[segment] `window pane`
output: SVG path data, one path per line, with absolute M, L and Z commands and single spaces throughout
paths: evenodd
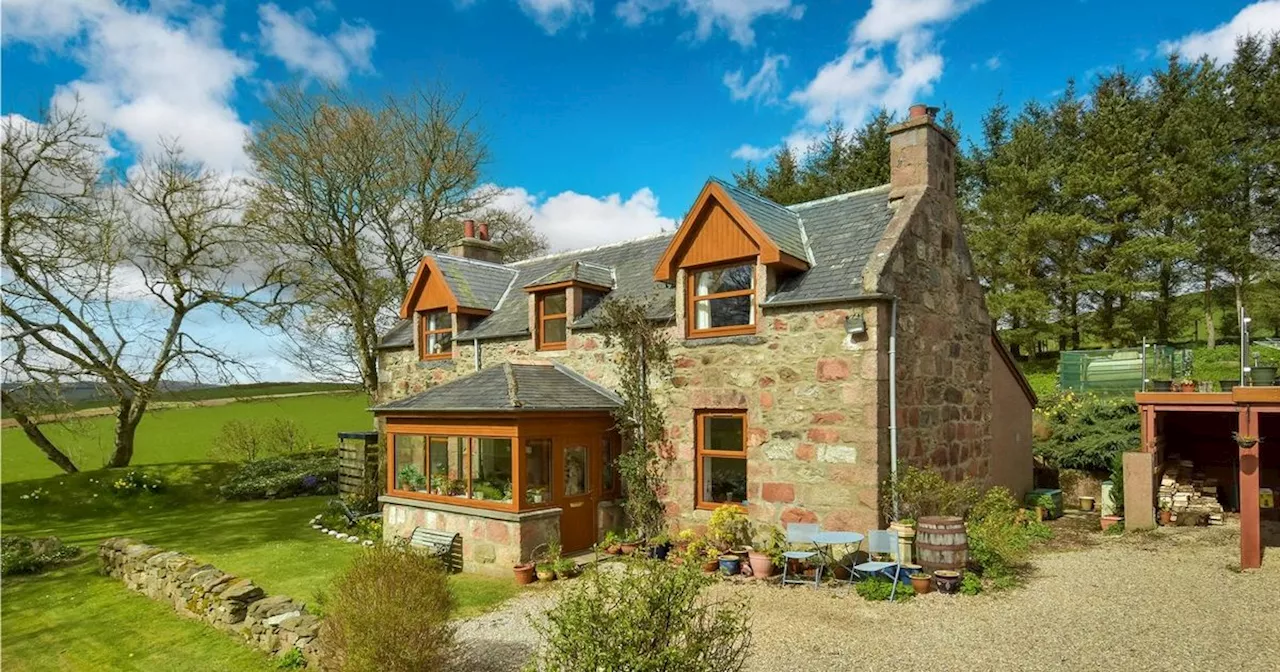
M 747 289 L 753 287 L 754 269 L 753 265 L 743 265 L 700 272 L 696 274 L 695 289 L 695 295 L 700 296 L 716 293 Z
M 703 485 L 702 501 L 717 503 L 732 502 L 739 503 L 745 502 L 747 489 L 747 472 L 745 459 L 721 457 L 703 457 L 701 462 Z
M 430 444 L 430 490 L 431 494 L 466 497 L 465 458 L 466 439 L 462 437 L 432 437 Z
M 614 445 L 611 438 L 606 437 L 603 441 L 602 454 L 603 454 L 602 475 L 602 491 L 606 492 L 610 492 L 614 489 L 615 479 L 615 462 Z
M 704 416 L 704 450 L 731 451 L 740 452 L 744 450 L 743 418 L 734 416 Z
M 562 292 L 547 294 L 543 296 L 543 315 L 566 314 L 566 295 Z
M 551 441 L 547 439 L 536 439 L 527 441 L 525 447 L 525 464 L 526 472 L 524 478 L 525 495 L 525 504 L 539 504 L 551 502 Z
M 694 303 L 695 309 L 695 329 L 707 329 L 717 327 L 749 325 L 754 323 L 754 312 L 752 308 L 752 297 L 748 295 L 735 297 L 698 301 Z
M 408 491 L 422 491 L 426 489 L 426 482 L 424 456 L 424 437 L 415 435 L 394 435 L 395 460 L 394 471 L 396 475 L 396 487 L 401 490 Z
M 448 332 L 428 334 L 427 349 L 428 354 L 446 354 L 451 353 L 452 334 Z
M 543 328 L 542 343 L 562 343 L 566 341 L 566 318 L 558 318 L 556 319 L 547 320 L 542 323 Z
M 471 495 L 473 499 L 491 501 L 512 502 L 512 477 L 513 469 L 511 443 L 511 439 L 485 438 L 475 438 L 473 442 L 471 474 Z
M 577 496 L 585 494 L 588 490 L 588 452 L 586 446 L 574 446 L 566 449 L 564 457 L 564 496 Z
M 446 311 L 433 311 L 427 314 L 427 331 L 452 329 L 452 327 L 449 313 Z

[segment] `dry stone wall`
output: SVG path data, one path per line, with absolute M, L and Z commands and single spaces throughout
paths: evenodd
M 249 644 L 272 655 L 283 655 L 296 647 L 312 667 L 319 667 L 319 654 L 316 639 L 320 625 L 320 618 L 307 612 L 305 605 L 286 596 L 268 596 L 263 589 L 247 579 L 239 578 L 181 553 L 168 551 L 127 538 L 114 538 L 101 542 L 99 556 L 104 574 L 123 581 L 127 587 L 157 600 L 171 604 L 178 614 L 204 622 L 220 630 L 243 637 Z

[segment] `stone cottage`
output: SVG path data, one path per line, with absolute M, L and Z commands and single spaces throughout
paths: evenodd
M 675 374 L 655 393 L 667 416 L 666 508 L 672 527 L 699 526 L 719 504 L 737 503 L 757 522 L 817 522 L 827 529 L 864 531 L 881 524 L 880 488 L 896 460 L 936 468 L 949 478 L 976 477 L 1023 493 L 1031 484 L 1031 412 L 1035 397 L 996 336 L 957 216 L 954 177 L 955 144 L 919 104 L 891 131 L 891 181 L 887 185 L 785 207 L 713 178 L 707 182 L 675 233 L 504 264 L 484 225 L 466 224 L 464 238 L 449 253 L 424 256 L 395 326 L 381 340 L 379 403 L 373 408 L 389 452 L 383 522 L 388 537 L 409 535 L 417 525 L 460 533 L 467 570 L 502 571 L 553 537 L 568 551 L 587 548 L 607 530 L 621 525 L 620 485 L 612 464 L 620 446 L 610 413 L 617 404 L 612 354 L 593 327 L 600 303 L 614 297 L 638 298 L 671 334 Z

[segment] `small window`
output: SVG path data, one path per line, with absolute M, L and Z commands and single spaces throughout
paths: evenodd
M 726 503 L 746 504 L 747 495 L 746 414 L 740 411 L 706 411 L 695 414 L 696 452 L 696 466 L 698 486 L 696 506 L 710 508 Z
M 394 460 L 393 471 L 395 475 L 396 489 L 411 492 L 425 491 L 427 487 L 427 480 L 424 465 L 424 437 L 412 435 L 396 435 L 392 438 L 394 450 Z
M 552 471 L 551 452 L 552 444 L 550 439 L 531 439 L 526 442 L 525 447 L 524 502 L 529 505 L 539 505 L 551 502 L 551 477 Z
M 755 305 L 754 264 L 745 264 L 691 272 L 689 287 L 689 335 L 700 336 L 728 335 L 755 332 Z
M 421 314 L 422 330 L 422 359 L 443 359 L 452 357 L 452 319 L 449 312 L 442 310 L 437 310 Z
M 564 291 L 557 291 L 539 295 L 537 300 L 538 314 L 538 321 L 537 348 L 541 350 L 553 350 L 565 348 L 567 337 L 567 306 L 566 295 Z
M 446 437 L 434 436 L 429 439 L 429 479 L 430 493 L 436 495 L 465 497 L 467 493 L 465 467 L 465 459 L 466 439 L 462 437 Z
M 471 470 L 471 499 L 512 503 L 512 470 L 513 464 L 511 439 L 503 438 L 475 438 L 473 442 Z

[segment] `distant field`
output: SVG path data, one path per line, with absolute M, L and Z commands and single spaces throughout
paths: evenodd
M 353 386 L 345 384 L 313 382 L 267 382 L 203 388 L 158 393 L 153 400 L 161 402 L 178 401 L 199 401 L 213 399 L 229 399 L 315 392 L 337 392 L 347 390 L 354 391 Z M 110 399 L 92 399 L 74 402 L 69 406 L 75 410 L 103 407 L 112 404 Z M 0 417 L 6 418 L 10 417 L 8 411 L 0 408 Z
M 336 443 L 336 432 L 372 429 L 372 415 L 366 411 L 367 399 L 361 392 L 246 401 L 217 406 L 167 409 L 149 412 L 139 426 L 134 463 L 139 465 L 181 462 L 203 462 L 211 460 L 209 451 L 224 424 L 233 419 L 287 417 L 301 423 L 318 443 L 325 445 Z M 113 418 L 104 416 L 76 420 L 63 425 L 45 425 L 46 431 L 54 442 L 68 452 L 83 469 L 99 469 L 111 453 Z M 18 427 L 0 431 L 0 481 L 5 483 L 54 476 L 61 473 L 29 440 Z

